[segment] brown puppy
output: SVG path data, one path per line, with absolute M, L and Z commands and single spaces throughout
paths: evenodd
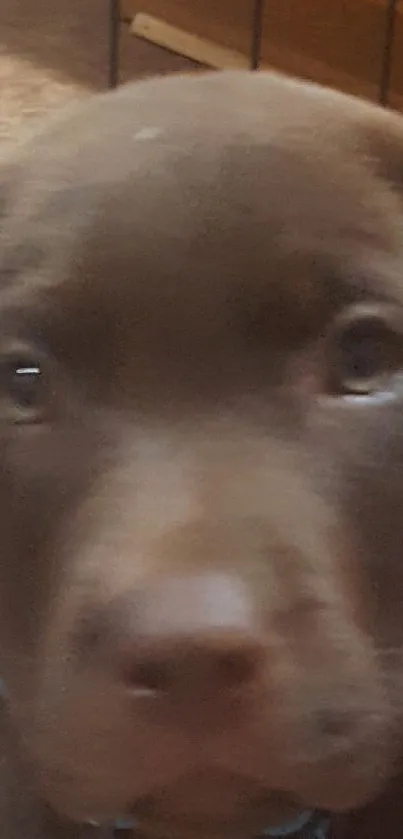
M 347 97 L 270 74 L 226 73 L 143 82 L 91 100 L 31 141 L 3 171 L 0 257 L 0 494 L 2 557 L 0 573 L 1 666 L 8 692 L 7 757 L 2 769 L 15 788 L 4 793 L 2 837 L 57 835 L 35 802 L 41 800 L 60 816 L 62 836 L 90 818 L 103 822 L 133 813 L 144 831 L 157 836 L 246 838 L 309 807 L 343 812 L 372 800 L 395 773 L 402 752 L 403 330 L 403 124 L 399 118 Z

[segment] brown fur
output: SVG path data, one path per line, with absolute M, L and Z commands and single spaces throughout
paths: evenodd
M 143 829 L 151 835 L 245 837 L 307 805 L 343 813 L 374 800 L 397 774 L 402 753 L 403 599 L 402 541 L 403 537 L 403 213 L 402 208 L 403 124 L 399 118 L 356 100 L 272 74 L 225 73 L 142 82 L 84 104 L 28 143 L 3 170 L 0 248 L 0 505 L 3 554 L 0 572 L 1 669 L 8 687 L 1 835 L 47 837 L 76 835 L 75 820 L 108 819 L 133 808 Z M 371 316 L 382 330 L 368 333 L 376 376 L 348 394 L 340 348 L 349 328 Z M 15 367 L 41 366 L 32 402 L 25 406 Z M 369 835 L 363 821 L 355 838 Z

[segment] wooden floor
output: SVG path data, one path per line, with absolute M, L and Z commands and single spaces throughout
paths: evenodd
M 32 121 L 76 96 L 84 96 L 94 90 L 102 90 L 107 86 L 108 38 L 108 0 L 0 0 L 0 154 L 20 139 L 30 128 Z M 121 64 L 123 81 L 146 75 L 165 73 L 189 68 L 193 65 L 179 57 L 130 36 L 127 27 L 122 27 Z

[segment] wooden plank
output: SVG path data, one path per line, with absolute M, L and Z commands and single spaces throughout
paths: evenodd
M 264 56 L 270 49 L 270 43 L 283 47 L 290 52 L 305 53 L 308 59 L 314 59 L 334 71 L 356 79 L 358 84 L 371 85 L 375 87 L 379 84 L 385 28 L 385 11 L 383 7 L 366 0 L 304 0 L 303 8 L 293 0 L 276 0 L 267 4 L 264 22 L 263 46 Z
M 132 22 L 131 31 L 135 35 L 207 66 L 219 69 L 246 69 L 250 66 L 248 57 L 238 52 L 224 48 L 210 41 L 203 39 L 144 13 L 138 13 Z M 270 46 L 269 55 L 272 63 L 262 62 L 261 69 L 279 69 L 297 76 L 303 76 L 312 80 L 320 79 L 323 83 L 335 88 L 349 90 L 351 93 L 375 100 L 379 91 L 377 85 L 361 82 L 345 73 L 333 69 L 327 65 L 298 52 L 286 50 L 282 47 Z M 403 97 L 396 96 L 395 106 L 403 106 Z
M 203 4 L 197 0 L 121 0 L 122 13 L 133 20 L 138 12 L 145 13 L 162 20 L 173 26 L 197 36 L 244 55 L 248 55 L 251 38 L 252 8 L 252 0 L 203 0 Z
M 385 28 L 386 0 L 272 0 L 267 0 L 264 13 L 262 47 L 262 61 L 283 71 L 304 77 L 373 99 L 377 99 Z M 242 55 L 248 60 L 251 45 L 253 4 L 250 0 L 181 0 L 141 0 L 141 11 L 200 38 Z M 393 64 L 391 101 L 400 107 L 403 97 L 403 0 L 399 0 L 396 39 Z M 121 0 L 124 12 L 133 18 L 139 10 L 139 0 Z
M 248 59 L 243 54 L 227 48 L 208 40 L 199 37 L 182 29 L 173 26 L 162 20 L 144 13 L 138 13 L 134 18 L 130 27 L 132 34 L 147 40 L 159 46 L 200 63 L 216 69 L 244 69 L 249 67 Z

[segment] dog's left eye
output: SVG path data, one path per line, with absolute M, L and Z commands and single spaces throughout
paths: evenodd
M 403 370 L 403 326 L 401 315 L 391 307 L 375 306 L 356 306 L 340 317 L 334 326 L 329 337 L 327 349 L 328 375 L 328 386 L 331 393 L 342 395 L 366 396 L 388 390 L 395 375 Z
M 24 409 L 30 409 L 37 403 L 43 374 L 41 366 L 35 362 L 30 362 L 22 361 L 16 363 L 10 371 L 10 394 L 17 405 Z
M 43 363 L 36 357 L 25 356 L 22 354 L 3 358 L 0 362 L 0 374 L 2 403 L 6 411 L 6 415 L 15 422 L 35 422 L 42 418 L 47 401 L 46 396 L 45 379 Z

